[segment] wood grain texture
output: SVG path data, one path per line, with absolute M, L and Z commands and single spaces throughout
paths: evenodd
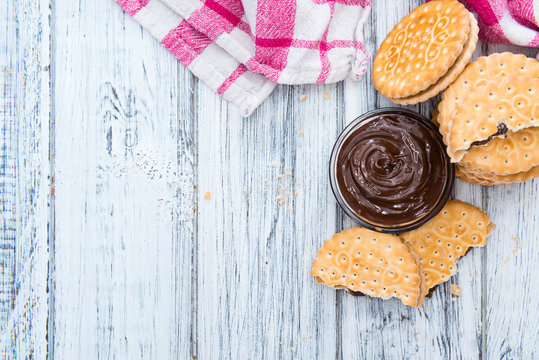
M 397 301 L 356 297 L 319 285 L 308 275 L 317 250 L 333 233 L 354 225 L 337 206 L 328 183 L 327 166 L 333 143 L 344 126 L 366 110 L 394 105 L 375 91 L 369 73 L 360 82 L 349 81 L 321 86 L 279 86 L 248 120 L 180 65 L 163 47 L 110 0 L 83 2 L 39 0 L 34 8 L 26 1 L 0 2 L 0 114 L 2 125 L 0 168 L 2 215 L 0 246 L 0 341 L 2 358 L 95 359 L 345 359 L 533 359 L 537 354 L 539 282 L 535 279 L 539 209 L 537 181 L 486 188 L 457 180 L 452 197 L 484 208 L 497 226 L 484 248 L 476 249 L 458 262 L 459 272 L 419 309 L 406 308 Z M 374 51 L 398 20 L 423 1 L 402 2 L 376 1 L 366 32 L 367 49 Z M 479 44 L 474 56 L 507 50 L 532 56 L 534 51 L 510 46 Z M 429 117 L 439 98 L 409 107 Z M 459 298 L 450 295 L 449 283 L 458 283 L 463 291 Z M 49 175 L 54 175 L 55 201 L 49 201 Z M 55 120 L 49 132 L 49 116 Z
M 192 312 L 190 307 L 193 282 L 192 245 L 195 239 L 193 193 L 195 156 L 193 152 L 191 125 L 193 110 L 191 98 L 192 78 L 159 44 L 112 1 L 102 0 L 93 2 L 57 1 L 55 17 L 56 61 L 55 80 L 56 154 L 55 171 L 56 175 L 55 276 L 54 357 L 60 359 L 104 358 L 141 359 L 190 358 Z
M 47 326 L 48 306 L 47 279 L 49 255 L 48 250 L 48 227 L 49 213 L 48 208 L 50 189 L 49 168 L 50 58 L 49 43 L 50 27 L 49 18 L 49 1 L 36 2 L 23 0 L 15 2 L 3 0 L 0 4 L 0 199 L 1 212 L 0 235 L 0 357 L 4 359 L 44 358 L 47 352 Z
M 280 86 L 250 120 L 241 119 L 237 110 L 222 100 L 214 97 L 208 88 L 201 86 L 198 139 L 199 158 L 198 173 L 199 199 L 198 232 L 198 270 L 199 290 L 197 339 L 199 358 L 332 358 L 336 355 L 339 335 L 336 329 L 335 294 L 315 285 L 308 274 L 320 240 L 334 232 L 336 218 L 335 207 L 330 205 L 332 197 L 327 179 L 327 163 L 340 115 L 337 104 L 343 100 L 336 86 L 330 85 L 323 87 L 312 86 L 292 87 Z M 212 193 L 211 200 L 202 198 L 206 190 Z M 301 94 L 308 96 L 306 100 L 300 101 Z M 323 97 L 327 91 L 331 99 Z

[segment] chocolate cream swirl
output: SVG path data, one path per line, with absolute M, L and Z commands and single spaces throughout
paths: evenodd
M 376 117 L 362 125 L 345 140 L 337 160 L 337 177 L 342 194 L 345 200 L 358 216 L 369 223 L 386 227 L 408 224 L 422 218 L 434 208 L 440 199 L 448 176 L 447 169 L 447 160 L 433 130 L 416 120 L 403 115 L 384 115 Z

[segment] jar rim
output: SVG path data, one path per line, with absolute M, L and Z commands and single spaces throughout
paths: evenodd
M 400 233 L 416 229 L 429 221 L 439 213 L 445 205 L 449 199 L 452 191 L 455 179 L 455 166 L 451 161 L 445 150 L 446 148 L 441 135 L 436 127 L 431 121 L 421 114 L 411 110 L 403 108 L 391 107 L 385 107 L 369 111 L 357 117 L 349 124 L 345 127 L 338 137 L 332 149 L 329 164 L 329 178 L 332 191 L 339 205 L 346 214 L 353 220 L 363 227 L 380 232 L 389 233 Z M 337 161 L 344 142 L 352 135 L 355 130 L 374 117 L 382 115 L 405 115 L 415 120 L 432 131 L 438 144 L 443 151 L 443 154 L 447 161 L 447 177 L 440 198 L 434 207 L 424 216 L 411 223 L 401 224 L 384 227 L 377 224 L 370 223 L 358 215 L 345 200 L 337 181 Z

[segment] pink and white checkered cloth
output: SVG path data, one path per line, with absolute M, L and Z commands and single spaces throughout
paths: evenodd
M 330 83 L 344 79 L 349 74 L 358 79 L 365 72 L 368 59 L 363 42 L 363 29 L 370 11 L 370 0 L 115 0 L 127 12 L 146 28 L 178 59 L 196 75 L 220 95 L 239 106 L 243 115 L 248 116 L 271 92 L 276 84 Z
M 539 0 L 460 0 L 469 10 L 477 14 L 480 29 L 479 36 L 483 41 L 495 43 L 511 43 L 516 45 L 532 47 L 539 47 Z

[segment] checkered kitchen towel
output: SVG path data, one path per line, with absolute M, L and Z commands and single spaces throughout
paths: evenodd
M 479 35 L 483 41 L 495 43 L 511 43 L 516 45 L 532 47 L 539 47 L 539 0 L 460 0 L 471 12 L 477 13 L 480 30 Z
M 370 0 L 116 0 L 124 10 L 151 32 L 167 49 L 197 76 L 226 99 L 239 106 L 243 115 L 248 116 L 271 92 L 276 84 L 330 83 L 344 79 L 348 74 L 357 79 L 365 72 L 368 59 L 363 42 L 363 29 L 370 11 Z

